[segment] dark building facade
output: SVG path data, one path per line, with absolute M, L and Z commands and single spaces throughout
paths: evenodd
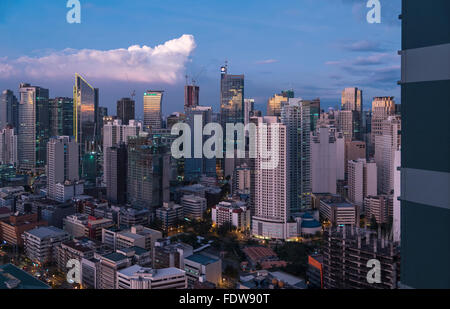
M 107 154 L 107 158 L 106 163 L 108 166 L 109 174 L 108 172 L 106 182 L 107 184 L 107 198 L 110 202 L 120 204 L 125 204 L 127 201 L 127 170 L 128 156 L 127 149 L 124 143 L 117 147 L 111 147 L 106 150 Z
M 402 99 L 401 110 L 402 117 L 401 200 L 401 237 L 402 265 L 401 282 L 405 287 L 416 288 L 450 288 L 450 204 L 449 199 L 450 177 L 450 125 L 448 118 L 450 111 L 450 30 L 450 1 L 446 0 L 425 1 L 413 0 L 403 0 L 401 17 L 402 25 L 402 69 L 401 92 Z
M 130 120 L 134 120 L 135 118 L 135 101 L 129 98 L 123 98 L 118 101 L 117 102 L 117 118 L 122 120 L 122 124 L 124 125 L 128 125 Z
M 17 98 L 11 90 L 4 90 L 0 96 L 0 130 L 4 128 L 9 124 L 16 128 L 17 128 L 18 124 L 18 102 Z
M 71 98 L 60 97 L 49 100 L 50 120 L 50 136 L 73 136 L 73 99 Z
M 185 109 L 190 108 L 197 107 L 199 104 L 199 94 L 200 90 L 199 86 L 193 85 L 186 85 L 185 88 L 185 105 L 184 103 Z

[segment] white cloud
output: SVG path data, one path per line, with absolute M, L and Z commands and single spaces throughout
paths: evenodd
M 270 64 L 280 62 L 276 59 L 268 59 L 266 60 L 257 61 L 254 63 L 259 64 Z
M 134 45 L 126 49 L 118 49 L 105 51 L 88 49 L 78 50 L 68 49 L 58 52 L 54 52 L 42 57 L 22 57 L 15 59 L 0 58 L 0 78 L 21 77 L 59 79 L 72 77 L 74 73 L 79 73 L 88 78 L 94 78 L 110 80 L 152 83 L 160 83 L 173 84 L 182 79 L 184 69 L 190 55 L 196 47 L 194 36 L 185 34 L 178 38 L 168 41 L 163 44 L 153 47 Z

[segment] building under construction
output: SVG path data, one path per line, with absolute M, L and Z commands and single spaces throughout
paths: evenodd
M 323 277 L 325 289 L 395 289 L 400 278 L 400 255 L 398 246 L 386 237 L 382 237 L 380 232 L 376 233 L 363 229 L 346 226 L 326 229 L 323 236 L 323 243 L 322 247 L 323 259 Z M 368 262 L 373 259 L 380 261 L 380 283 L 370 283 L 368 277 L 373 278 L 371 270 L 375 268 L 372 264 L 368 266 Z

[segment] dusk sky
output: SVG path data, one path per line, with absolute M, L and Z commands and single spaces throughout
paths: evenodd
M 200 104 L 210 106 L 219 112 L 220 67 L 228 59 L 230 74 L 246 74 L 245 98 L 256 98 L 257 107 L 265 112 L 265 105 L 268 98 L 284 89 L 293 88 L 297 96 L 307 99 L 321 97 L 324 108 L 339 105 L 342 88 L 355 86 L 364 89 L 365 108 L 369 107 L 373 96 L 395 96 L 400 104 L 400 87 L 396 85 L 400 77 L 400 57 L 396 54 L 400 48 L 400 0 L 382 0 L 382 24 L 369 24 L 366 20 L 366 0 L 169 0 L 81 0 L 81 24 L 67 24 L 66 19 L 66 0 L 0 0 L 0 90 L 11 89 L 17 94 L 20 81 L 50 89 L 50 96 L 72 96 L 74 73 L 80 73 L 94 86 L 100 88 L 100 104 L 109 108 L 110 114 L 115 114 L 115 102 L 122 97 L 128 97 L 135 89 L 138 117 L 142 112 L 142 96 L 146 89 L 161 89 L 166 91 L 162 109 L 165 115 L 183 110 L 183 88 L 186 74 L 195 78 L 201 89 Z

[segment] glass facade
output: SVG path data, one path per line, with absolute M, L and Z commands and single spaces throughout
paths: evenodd
M 144 104 L 144 126 L 146 131 L 161 129 L 162 127 L 162 107 L 163 91 L 152 91 L 150 90 L 143 94 L 145 95 L 143 100 Z
M 30 170 L 37 169 L 41 169 L 45 168 L 47 143 L 49 138 L 49 90 L 43 88 L 32 86 L 28 84 L 20 84 L 20 91 L 19 116 L 18 145 L 19 150 L 18 154 L 19 164 L 20 168 Z

